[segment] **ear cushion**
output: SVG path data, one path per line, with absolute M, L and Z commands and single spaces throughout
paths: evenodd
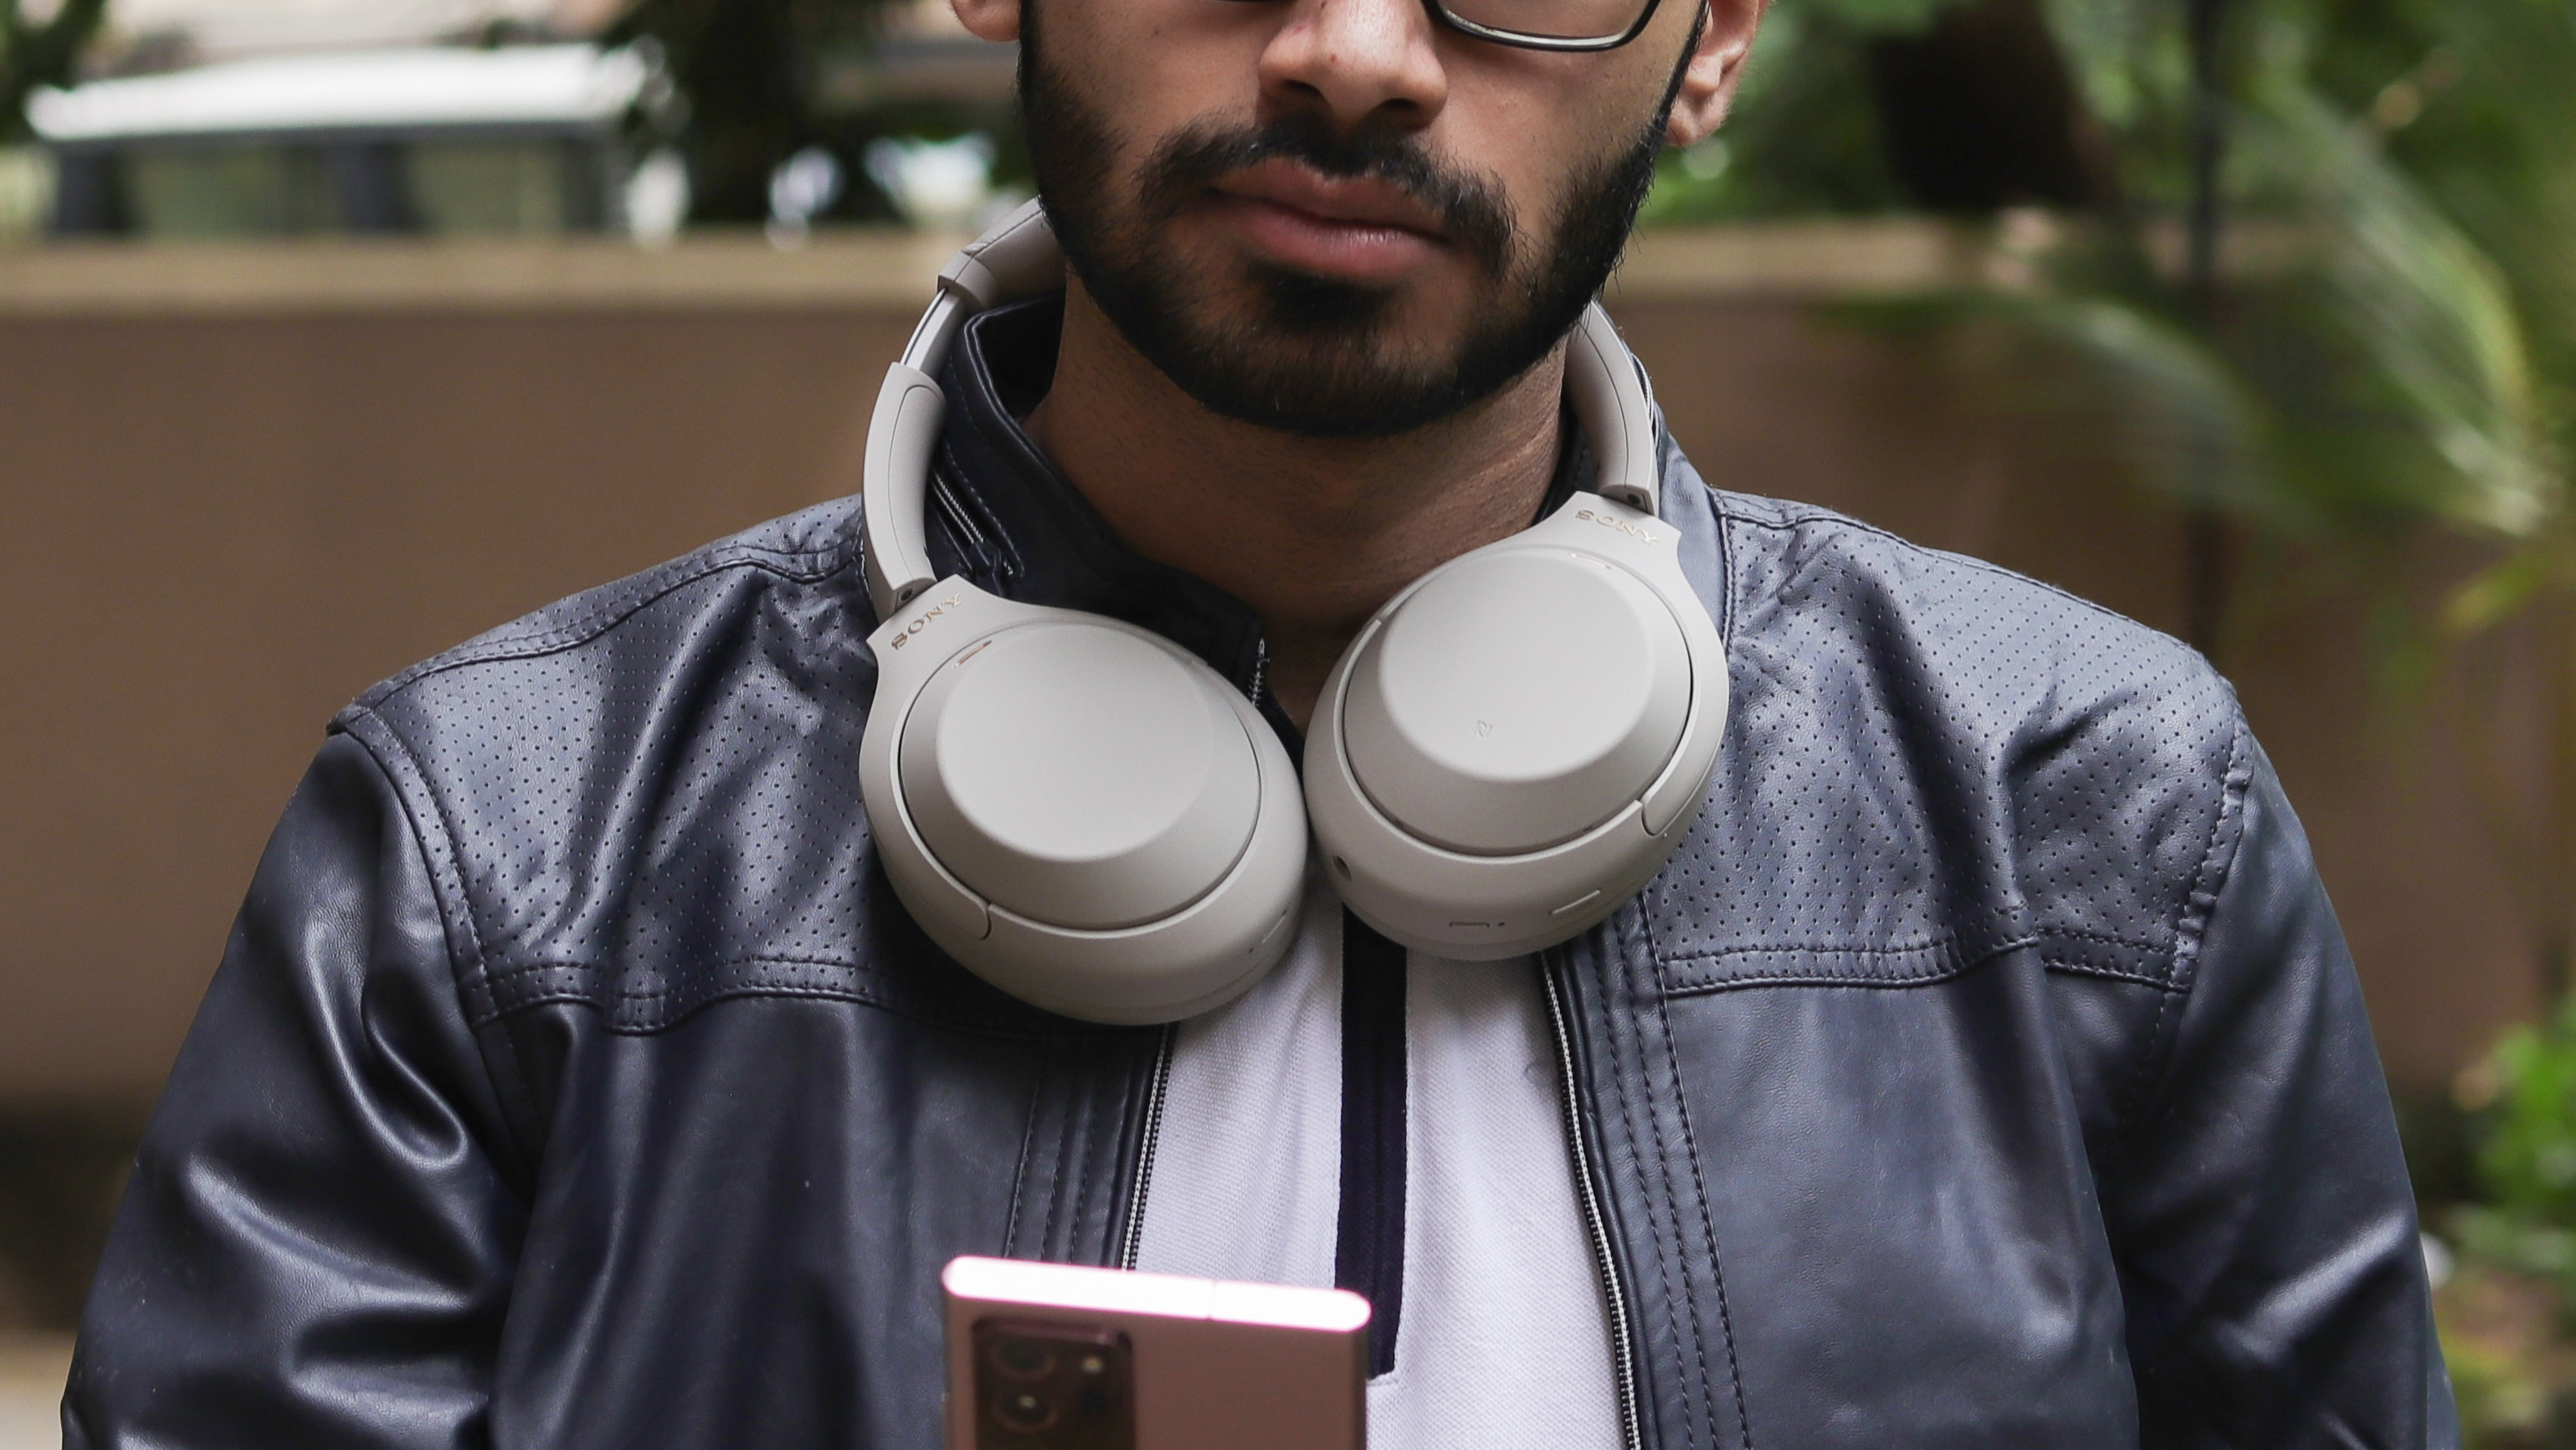
M 1285 952 L 1306 858 L 1302 801 L 1284 749 L 1242 696 L 1200 661 L 1151 633 L 1092 615 L 1012 605 L 952 580 L 879 629 L 880 684 L 862 749 L 862 780 L 881 856 L 898 893 L 942 948 L 1004 991 L 1065 1015 L 1115 1024 L 1168 1021 L 1220 1004 L 1252 983 Z
M 1395 598 L 1363 630 L 1330 677 L 1308 734 L 1305 780 L 1309 817 L 1347 905 L 1389 938 L 1453 959 L 1500 959 L 1565 941 L 1605 917 L 1660 870 L 1694 817 L 1715 763 L 1728 700 L 1723 644 L 1680 570 L 1675 532 L 1650 516 L 1586 493 L 1531 531 L 1453 560 Z

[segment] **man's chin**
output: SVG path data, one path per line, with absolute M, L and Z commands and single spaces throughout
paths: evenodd
M 1086 292 L 1130 345 L 1187 396 L 1221 417 L 1291 435 L 1358 439 L 1392 437 L 1438 422 L 1488 395 L 1503 378 L 1478 376 L 1479 334 L 1513 307 L 1510 299 L 1442 277 L 1392 285 L 1366 284 L 1246 258 L 1239 251 L 1166 235 L 1163 245 L 1125 256 L 1076 259 Z

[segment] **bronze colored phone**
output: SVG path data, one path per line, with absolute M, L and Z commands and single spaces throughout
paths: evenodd
M 948 1450 L 1364 1450 L 1369 1305 L 1349 1292 L 1250 1284 L 1021 1261 L 960 1257 L 941 1275 L 946 1309 Z

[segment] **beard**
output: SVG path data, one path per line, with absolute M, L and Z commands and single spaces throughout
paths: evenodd
M 1306 437 L 1378 438 L 1404 433 L 1446 418 L 1488 397 L 1547 356 L 1573 327 L 1616 266 L 1652 179 L 1666 117 L 1682 76 L 1678 66 L 1652 121 L 1624 146 L 1577 172 L 1551 229 L 1537 236 L 1525 228 L 1497 182 L 1440 161 L 1401 128 L 1376 125 L 1337 135 L 1324 115 L 1305 112 L 1262 125 L 1190 127 L 1158 144 L 1130 180 L 1114 175 L 1115 135 L 1105 115 L 1046 59 L 1035 3 L 1024 4 L 1019 93 L 1038 190 L 1073 272 L 1128 344 L 1200 405 L 1223 417 Z M 1468 259 L 1478 292 L 1462 334 L 1446 343 L 1401 335 L 1401 293 L 1255 261 L 1240 276 L 1248 295 L 1230 318 L 1220 293 L 1231 279 L 1203 276 L 1172 244 L 1169 224 L 1226 175 L 1271 159 L 1294 161 L 1332 178 L 1370 178 L 1400 188 L 1440 220 L 1444 238 Z

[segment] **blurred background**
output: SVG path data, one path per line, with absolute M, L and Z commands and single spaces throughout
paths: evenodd
M 0 1447 L 49 1444 L 69 1334 L 134 1141 L 216 958 L 259 847 L 333 710 L 377 677 L 530 608 L 854 485 L 868 398 L 959 235 L 1027 194 L 1007 49 L 976 45 L 929 0 L 0 0 L 0 690 Z M 2350 935 L 2409 1140 L 2455 1375 L 2479 1446 L 2576 1446 L 2576 750 L 2576 434 L 2576 7 L 2563 0 L 1780 0 L 1727 131 L 1668 157 L 1612 299 L 1684 443 L 1718 486 L 1806 499 L 2039 577 L 2192 640 L 2234 680 L 2307 823 Z

